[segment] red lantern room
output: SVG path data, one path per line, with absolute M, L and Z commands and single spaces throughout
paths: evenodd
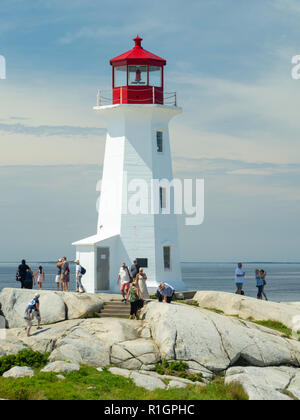
M 110 61 L 113 71 L 113 104 L 164 104 L 164 67 L 166 64 L 166 60 L 143 49 L 142 44 L 142 39 L 138 36 L 134 39 L 135 45 L 133 49 L 115 58 Z

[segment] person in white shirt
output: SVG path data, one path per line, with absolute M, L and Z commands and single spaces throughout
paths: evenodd
M 245 273 L 242 268 L 243 267 L 241 263 L 239 263 L 235 273 L 235 277 L 236 285 L 237 289 L 236 294 L 241 295 L 242 295 L 243 285 L 244 283 Z
M 117 283 L 120 284 L 120 289 L 122 293 L 122 298 L 123 296 L 122 302 L 125 302 L 125 304 L 127 300 L 126 297 L 127 293 L 130 287 L 130 284 L 132 280 L 130 275 L 129 270 L 125 263 L 122 263 L 119 274 Z
M 85 292 L 84 288 L 82 284 L 82 268 L 79 260 L 77 260 L 75 261 L 76 267 L 76 293 L 80 293 L 79 292 L 81 288 L 81 293 L 83 293 Z

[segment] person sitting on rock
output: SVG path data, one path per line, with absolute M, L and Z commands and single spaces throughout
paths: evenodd
M 161 302 L 168 303 L 170 304 L 175 294 L 175 289 L 170 285 L 166 283 L 161 283 L 158 288 L 156 296 L 157 296 L 159 301 Z
M 36 293 L 34 298 L 28 305 L 25 311 L 24 319 L 26 320 L 27 324 L 26 333 L 27 331 L 27 337 L 30 337 L 30 331 L 32 326 L 32 322 L 35 317 L 38 321 L 38 325 L 37 329 L 41 329 L 40 325 L 41 321 L 40 311 L 39 306 L 39 302 L 40 294 Z

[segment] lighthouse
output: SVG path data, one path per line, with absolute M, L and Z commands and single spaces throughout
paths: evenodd
M 147 275 L 147 286 L 150 291 L 155 291 L 159 283 L 166 282 L 178 290 L 184 290 L 185 286 L 182 280 L 178 239 L 177 218 L 172 203 L 172 188 L 167 188 L 173 179 L 169 129 L 169 121 L 183 111 L 177 106 L 176 94 L 165 94 L 164 89 L 164 71 L 166 60 L 144 49 L 142 45 L 142 39 L 138 35 L 134 40 L 134 47 L 129 51 L 111 60 L 112 72 L 112 102 L 108 105 L 101 97 L 101 92 L 98 93 L 97 105 L 93 109 L 106 124 L 107 132 L 98 219 L 96 235 L 73 243 L 76 248 L 76 257 L 86 269 L 86 274 L 82 279 L 87 292 L 119 291 L 117 280 L 121 264 L 125 262 L 129 267 L 135 259 Z

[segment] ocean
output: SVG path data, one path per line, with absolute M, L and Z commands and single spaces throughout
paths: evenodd
M 248 263 L 243 265 L 246 274 L 244 290 L 247 296 L 256 297 L 257 292 L 254 272 L 256 268 L 263 269 L 267 272 L 267 285 L 265 290 L 269 300 L 277 302 L 300 301 L 300 263 Z M 235 286 L 234 275 L 236 264 L 232 263 L 182 263 L 182 270 L 183 278 L 188 290 L 208 290 L 230 292 L 235 292 Z M 16 272 L 18 263 L 0 263 L 0 290 L 6 287 L 20 287 L 20 283 L 16 283 Z M 35 273 L 38 269 L 39 264 L 43 265 L 46 276 L 44 289 L 51 290 L 55 290 L 56 286 L 55 282 L 56 268 L 55 263 L 33 263 L 29 263 Z M 75 267 L 71 263 L 71 290 L 75 291 Z

